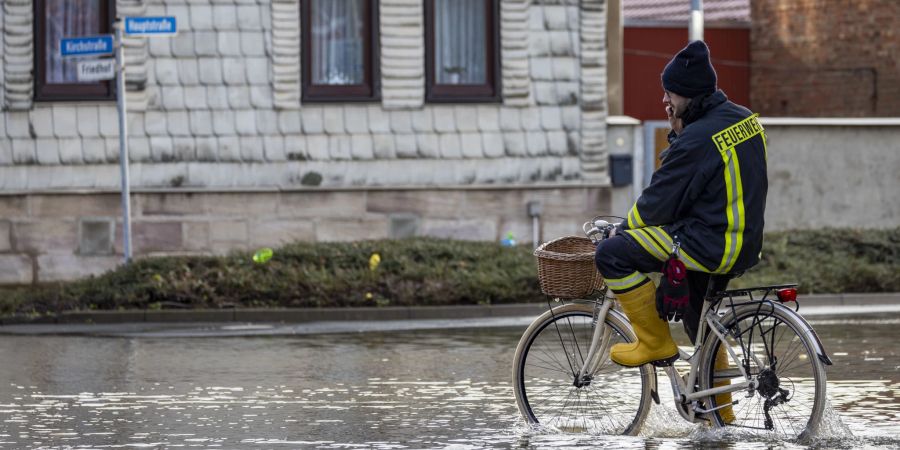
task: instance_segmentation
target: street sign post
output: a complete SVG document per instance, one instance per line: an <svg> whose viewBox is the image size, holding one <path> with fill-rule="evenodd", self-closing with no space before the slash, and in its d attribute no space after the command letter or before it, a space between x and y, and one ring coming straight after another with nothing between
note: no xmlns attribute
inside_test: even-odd
<svg viewBox="0 0 900 450"><path fill-rule="evenodd" d="M120 151L120 165L122 188L123 220L123 245L126 263L131 262L130 186L129 171L128 142L127 138L125 65L123 35L136 36L174 36L177 31L176 17L126 17L116 22L116 36L117 98L119 121Z"/></svg>
<svg viewBox="0 0 900 450"><path fill-rule="evenodd" d="M122 192L123 226L123 248L126 264L130 263L132 254L130 199L129 155L128 150L127 127L126 98L125 65L123 35L123 25L121 21L116 21L115 26L116 46L115 63L117 69L116 86L119 129L120 152L119 156Z"/></svg>
<svg viewBox="0 0 900 450"><path fill-rule="evenodd" d="M125 262L130 263L132 256L130 193L126 93L124 47L123 36L171 36L177 33L176 17L126 17L115 22L115 36L105 35L60 39L60 54L64 57L83 57L115 54L115 59L105 59L79 62L77 66L77 81L96 81L116 78L116 90L119 127L121 190L123 217L123 246Z"/></svg>
<svg viewBox="0 0 900 450"><path fill-rule="evenodd" d="M125 17L125 34L129 36L174 36L177 32L177 28L176 17Z"/></svg>
<svg viewBox="0 0 900 450"><path fill-rule="evenodd" d="M66 38L60 40L60 54L64 57L78 57L108 55L114 54L114 50L113 35L98 35L98 36Z"/></svg>
<svg viewBox="0 0 900 450"><path fill-rule="evenodd" d="M97 60L79 61L77 65L77 80L81 82L86 81L94 81L109 80L116 77L115 63L115 59L101 59Z"/></svg>

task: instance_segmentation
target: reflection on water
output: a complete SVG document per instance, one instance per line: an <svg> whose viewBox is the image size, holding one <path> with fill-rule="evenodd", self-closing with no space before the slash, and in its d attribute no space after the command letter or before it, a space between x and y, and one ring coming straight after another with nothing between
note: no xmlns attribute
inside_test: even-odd
<svg viewBox="0 0 900 450"><path fill-rule="evenodd" d="M671 406L671 391L660 377L661 406L654 406L640 438L548 433L526 427L519 420L510 382L510 364L521 329L464 330L228 339L121 339L3 336L0 341L0 448L89 446L93 448L148 447L234 448L359 447L392 448L455 447L676 448L697 446L755 448L794 447L787 443L754 440L685 423ZM814 323L836 364L828 369L830 409L822 446L848 448L862 446L894 448L900 445L900 362L895 326L875 322L830 320Z"/></svg>

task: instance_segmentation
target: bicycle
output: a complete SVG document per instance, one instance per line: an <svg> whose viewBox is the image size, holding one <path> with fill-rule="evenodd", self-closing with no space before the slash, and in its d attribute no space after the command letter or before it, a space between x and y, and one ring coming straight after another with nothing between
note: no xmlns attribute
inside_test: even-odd
<svg viewBox="0 0 900 450"><path fill-rule="evenodd" d="M814 330L798 312L796 283L727 290L713 290L714 281L727 285L727 279L711 278L704 299L692 354L679 348L679 360L689 365L689 371L683 375L674 365L656 362L633 368L619 366L609 359L609 348L617 342L634 342L636 338L625 315L613 307L615 301L604 284L593 296L581 299L555 298L561 305L549 309L533 321L520 339L513 361L513 385L518 409L527 422L557 431L602 434L637 435L653 403L660 404L657 386L657 366L663 370L671 382L676 410L687 421L803 441L814 436L825 407L826 376L824 366L832 364ZM584 224L585 233L594 245L607 236L614 225L598 217ZM728 357L729 368L715 369L716 355L723 343ZM716 395L731 393L733 401L717 405ZM733 417L723 417L723 408L731 406Z"/></svg>

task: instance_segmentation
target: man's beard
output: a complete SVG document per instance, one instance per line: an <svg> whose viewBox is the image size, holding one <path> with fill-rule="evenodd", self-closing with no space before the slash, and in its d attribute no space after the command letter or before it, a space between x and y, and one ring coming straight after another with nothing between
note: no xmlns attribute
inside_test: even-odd
<svg viewBox="0 0 900 450"><path fill-rule="evenodd" d="M673 116L677 118L682 118L684 113L687 109L689 102L689 101L681 105L678 105L672 102Z"/></svg>

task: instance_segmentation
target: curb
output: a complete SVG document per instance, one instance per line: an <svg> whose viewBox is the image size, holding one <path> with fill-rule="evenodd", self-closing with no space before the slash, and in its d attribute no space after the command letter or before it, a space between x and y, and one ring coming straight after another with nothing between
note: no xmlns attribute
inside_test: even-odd
<svg viewBox="0 0 900 450"><path fill-rule="evenodd" d="M336 308L254 308L171 310L93 311L87 312L65 312L57 315L36 318L20 317L8 317L0 318L0 325L41 324L106 324L129 323L245 322L298 323L334 321L364 321L443 319L462 319L496 317L536 316L547 309L546 303L526 304L430 306L410 307L358 307Z"/></svg>
<svg viewBox="0 0 900 450"><path fill-rule="evenodd" d="M446 319L462 319L496 317L535 316L547 310L547 303L531 303L527 304L427 306L407 307L290 308L243 308L221 309L149 310L65 312L57 315L34 318L13 316L0 318L0 325L39 324L108 324L131 323L244 322L299 323L333 321L363 321ZM823 307L846 306L900 305L900 293L862 294L858 293L805 295L800 297L801 308L805 306Z"/></svg>

